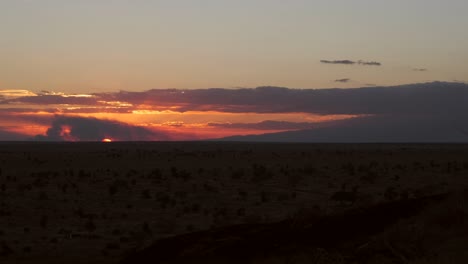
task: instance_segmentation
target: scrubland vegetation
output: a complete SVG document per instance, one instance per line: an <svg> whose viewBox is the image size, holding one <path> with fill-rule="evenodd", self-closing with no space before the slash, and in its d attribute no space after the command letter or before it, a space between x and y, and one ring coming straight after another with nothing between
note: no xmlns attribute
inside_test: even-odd
<svg viewBox="0 0 468 264"><path fill-rule="evenodd" d="M365 215L362 208L376 208L383 204L403 204L441 194L458 193L433 203L408 217L394 216L395 221L362 238L346 240L330 247L301 240L294 245L279 241L279 250L266 250L278 253L252 254L248 259L253 263L359 263L404 263L448 263L450 259L458 260L464 257L459 248L466 241L466 198L461 191L468 186L468 145L320 144L176 143L69 143L45 144L3 143L0 148L0 262L5 263L95 263L118 263L121 259L166 239L177 239L179 235L202 234L231 227L248 228L244 233L250 234L254 230L287 230L294 229L313 236L314 219L325 219L355 212Z"/></svg>

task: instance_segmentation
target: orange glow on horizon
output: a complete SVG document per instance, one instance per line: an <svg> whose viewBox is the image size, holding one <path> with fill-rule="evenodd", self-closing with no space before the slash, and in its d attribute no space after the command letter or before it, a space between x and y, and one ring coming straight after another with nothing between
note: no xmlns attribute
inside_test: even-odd
<svg viewBox="0 0 468 264"><path fill-rule="evenodd" d="M92 118L108 121L114 121L131 126L140 127L153 131L155 135L162 133L172 140L191 140L217 138L239 135L254 135L303 129L300 125L296 128L292 126L263 126L259 123L267 121L273 122L300 123L310 123L312 127L327 125L328 122L362 117L366 115L322 115L307 113L232 113L213 111L194 111L178 112L169 110L157 111L140 109L129 112L106 112L101 109L94 109L95 111L76 113L46 112L50 109L29 109L23 112L9 106L11 110L6 108L6 115L0 125L0 130L8 131L32 137L39 135L46 136L56 116ZM60 130L60 137L68 141L78 141L76 133L72 133L73 127L69 125L61 125ZM105 137L96 140L104 142L113 142L112 138Z"/></svg>

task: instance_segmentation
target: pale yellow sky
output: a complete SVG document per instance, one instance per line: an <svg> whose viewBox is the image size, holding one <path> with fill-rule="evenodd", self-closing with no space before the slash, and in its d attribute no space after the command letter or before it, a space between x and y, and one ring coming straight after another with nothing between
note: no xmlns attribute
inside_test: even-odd
<svg viewBox="0 0 468 264"><path fill-rule="evenodd" d="M290 1L264 0L217 1L213 0L188 1L68 0L1 0L0 8L0 89L52 90L71 93L125 90L139 91L156 88L254 87L268 85L296 88L359 87L369 84L390 85L438 80L447 81L467 81L468 69L465 64L468 59L467 0L443 0L385 1L381 0L327 1L294 0ZM381 66L322 64L320 60L380 61ZM350 78L348 83L339 83L334 80ZM414 72L415 68L428 70Z"/></svg>

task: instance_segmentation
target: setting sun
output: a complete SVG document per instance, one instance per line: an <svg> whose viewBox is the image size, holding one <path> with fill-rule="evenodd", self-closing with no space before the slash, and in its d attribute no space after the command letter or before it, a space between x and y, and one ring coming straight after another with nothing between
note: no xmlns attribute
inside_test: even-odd
<svg viewBox="0 0 468 264"><path fill-rule="evenodd" d="M108 138L106 138L101 141L103 142L107 142L105 143L112 142L112 140Z"/></svg>

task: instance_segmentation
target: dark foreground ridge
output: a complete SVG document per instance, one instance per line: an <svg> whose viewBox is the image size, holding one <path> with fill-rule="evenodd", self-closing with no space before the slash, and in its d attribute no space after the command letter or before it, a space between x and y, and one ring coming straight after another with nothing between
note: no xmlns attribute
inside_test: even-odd
<svg viewBox="0 0 468 264"><path fill-rule="evenodd" d="M121 264L142 263L269 263L267 262L256 262L252 260L275 258L287 255L291 256L300 251L312 252L317 249L322 249L327 252L339 252L339 256L347 256L336 262L314 262L318 263L362 263L361 257L368 259L369 250L360 250L369 246L370 237L377 235L396 223L405 219L417 216L426 208L436 206L442 201L446 201L451 194L446 193L420 198L391 202L377 205L364 209L355 209L341 214L319 217L311 217L298 221L291 219L276 223L268 224L246 224L188 234L160 240L144 250L132 253L123 260ZM397 262L406 262L408 257L392 246L385 240L385 246L380 253ZM301 262L288 262L292 263L303 263Z"/></svg>

